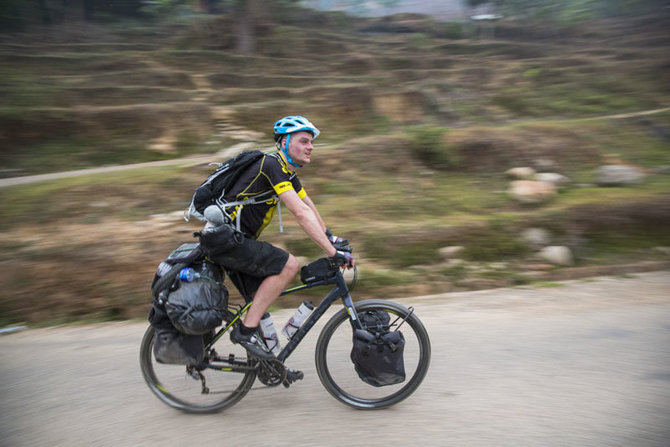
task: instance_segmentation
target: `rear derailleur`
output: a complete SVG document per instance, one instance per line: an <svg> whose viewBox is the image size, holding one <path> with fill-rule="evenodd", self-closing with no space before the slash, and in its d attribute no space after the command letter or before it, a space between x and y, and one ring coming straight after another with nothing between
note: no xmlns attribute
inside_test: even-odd
<svg viewBox="0 0 670 447"><path fill-rule="evenodd" d="M205 376L201 373L201 369L194 365L188 365L186 368L186 372L195 380L200 380L202 388L201 389L201 394L209 394L210 390L206 385L206 381Z"/></svg>

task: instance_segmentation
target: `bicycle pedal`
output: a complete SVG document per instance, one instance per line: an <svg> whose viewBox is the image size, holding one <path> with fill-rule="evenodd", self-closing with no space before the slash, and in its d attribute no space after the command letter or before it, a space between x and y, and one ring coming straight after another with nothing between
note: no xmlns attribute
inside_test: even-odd
<svg viewBox="0 0 670 447"><path fill-rule="evenodd" d="M301 371L291 369L287 369L286 374L286 378L283 383L284 388L289 388L291 384L295 382L304 378L304 373Z"/></svg>

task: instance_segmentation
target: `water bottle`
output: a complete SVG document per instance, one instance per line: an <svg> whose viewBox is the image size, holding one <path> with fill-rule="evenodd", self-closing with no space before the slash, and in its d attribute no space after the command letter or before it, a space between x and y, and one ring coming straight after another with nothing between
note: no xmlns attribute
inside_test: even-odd
<svg viewBox="0 0 670 447"><path fill-rule="evenodd" d="M305 300L298 308L294 314L289 320L284 327L282 331L283 335L290 339L293 337L305 320L311 313L313 311L314 307L312 303Z"/></svg>
<svg viewBox="0 0 670 447"><path fill-rule="evenodd" d="M273 319L269 313L265 313L262 318L260 322L260 328L264 338L265 343L276 357L281 351L280 343L277 332L273 323Z"/></svg>
<svg viewBox="0 0 670 447"><path fill-rule="evenodd" d="M179 273L179 278L181 281L188 282L192 282L197 279L201 277L200 273L196 272L193 268L183 268Z"/></svg>

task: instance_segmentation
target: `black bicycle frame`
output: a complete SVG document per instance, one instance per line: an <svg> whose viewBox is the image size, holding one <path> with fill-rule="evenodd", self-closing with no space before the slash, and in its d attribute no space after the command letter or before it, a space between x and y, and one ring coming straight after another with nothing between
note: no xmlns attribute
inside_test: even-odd
<svg viewBox="0 0 670 447"><path fill-rule="evenodd" d="M315 287L334 284L335 286L314 310L305 321L281 351L277 357L281 362L285 361L297 347L309 331L337 299L341 298L353 324L356 329L362 329L347 286L341 271L338 271L335 276L325 280L317 281L308 284L304 284L284 290L279 296L283 296ZM249 307L252 302L248 302L228 324L218 332L208 346L213 345L223 334L227 332Z"/></svg>
<svg viewBox="0 0 670 447"><path fill-rule="evenodd" d="M362 329L355 310L352 299L345 281L342 272L338 271L336 275L329 279L307 284L303 284L283 291L279 296L282 296L318 286L333 284L336 285L330 292L313 311L281 351L277 357L280 361L284 362L297 347L310 330L336 300L341 298L353 324L358 329Z"/></svg>

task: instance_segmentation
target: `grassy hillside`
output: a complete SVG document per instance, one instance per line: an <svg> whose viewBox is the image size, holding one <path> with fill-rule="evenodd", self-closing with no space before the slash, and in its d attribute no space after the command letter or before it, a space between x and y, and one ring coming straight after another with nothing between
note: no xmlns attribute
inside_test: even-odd
<svg viewBox="0 0 670 447"><path fill-rule="evenodd" d="M536 258L536 249L520 238L521 231L538 226L550 232L551 244L571 247L577 267L600 273L598 266L669 260L662 247L670 246L670 177L662 167L670 165L670 101L670 41L663 17L594 22L559 31L501 22L494 40L482 40L466 26L410 15L361 20L306 11L298 16L269 19L258 28L258 52L251 58L233 54L232 20L224 15L153 25L124 24L45 28L18 35L0 35L0 168L5 177L208 154L214 162L222 157L219 152L241 142L270 150L272 121L287 114L305 114L323 130L312 165L300 175L332 229L353 240L362 270L357 297L402 295L519 284L568 275L575 270L551 267ZM149 284L158 261L199 227L182 221L180 212L210 168L200 165L179 164L0 188L2 261L0 267L0 323L141 317L149 307ZM508 195L507 168L541 165L544 159L573 182L552 199L537 205L523 205ZM594 169L604 164L632 165L648 175L639 184L606 189L595 185ZM320 255L289 218L285 234L269 229L266 238L308 258ZM444 260L437 250L450 245L463 246L462 261Z"/></svg>

